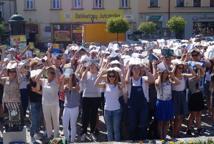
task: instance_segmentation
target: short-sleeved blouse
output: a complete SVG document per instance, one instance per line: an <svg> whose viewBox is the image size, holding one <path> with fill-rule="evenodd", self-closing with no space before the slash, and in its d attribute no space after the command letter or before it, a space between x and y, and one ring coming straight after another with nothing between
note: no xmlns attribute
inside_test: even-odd
<svg viewBox="0 0 214 144"><path fill-rule="evenodd" d="M20 97L20 93L18 80L14 79L16 80L9 80L9 78L5 78L5 79L1 81L4 86L3 97L3 101L4 103L13 102L21 102Z"/></svg>

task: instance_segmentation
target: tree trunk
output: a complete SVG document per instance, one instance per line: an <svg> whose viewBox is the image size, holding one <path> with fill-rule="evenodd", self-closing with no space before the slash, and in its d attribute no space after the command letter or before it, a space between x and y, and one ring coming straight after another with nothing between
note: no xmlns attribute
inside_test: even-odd
<svg viewBox="0 0 214 144"><path fill-rule="evenodd" d="M119 37L118 32L117 35L117 42L118 44Z"/></svg>

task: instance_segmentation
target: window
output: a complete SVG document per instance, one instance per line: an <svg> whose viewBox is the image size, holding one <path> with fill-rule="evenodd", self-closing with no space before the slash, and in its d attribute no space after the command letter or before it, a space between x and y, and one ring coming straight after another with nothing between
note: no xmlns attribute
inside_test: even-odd
<svg viewBox="0 0 214 144"><path fill-rule="evenodd" d="M193 0L193 7L201 7L201 0Z"/></svg>
<svg viewBox="0 0 214 144"><path fill-rule="evenodd" d="M104 8L104 5L103 2L104 4L103 0L94 0L94 8Z"/></svg>
<svg viewBox="0 0 214 144"><path fill-rule="evenodd" d="M150 0L150 7L158 7L158 0Z"/></svg>
<svg viewBox="0 0 214 144"><path fill-rule="evenodd" d="M210 7L214 7L214 0L210 0Z"/></svg>
<svg viewBox="0 0 214 144"><path fill-rule="evenodd" d="M35 9L35 5L34 0L26 0L25 3L25 9L29 10L34 9Z"/></svg>
<svg viewBox="0 0 214 144"><path fill-rule="evenodd" d="M130 3L129 0L121 0L121 8L129 8L130 7Z"/></svg>
<svg viewBox="0 0 214 144"><path fill-rule="evenodd" d="M82 0L73 0L73 8L77 9L81 9L82 7Z"/></svg>
<svg viewBox="0 0 214 144"><path fill-rule="evenodd" d="M176 0L176 6L179 7L184 7L184 0Z"/></svg>
<svg viewBox="0 0 214 144"><path fill-rule="evenodd" d="M60 9L61 7L61 0L51 0L51 8L54 9Z"/></svg>

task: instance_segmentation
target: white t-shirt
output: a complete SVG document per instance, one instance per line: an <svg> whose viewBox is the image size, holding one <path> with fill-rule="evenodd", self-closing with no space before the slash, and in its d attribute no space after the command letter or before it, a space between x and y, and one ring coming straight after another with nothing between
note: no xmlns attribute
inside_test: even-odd
<svg viewBox="0 0 214 144"><path fill-rule="evenodd" d="M59 87L55 80L54 80L49 83L47 79L43 79L42 82L42 104L47 105L56 105L54 104L58 105L59 103L59 96L58 98Z"/></svg>
<svg viewBox="0 0 214 144"><path fill-rule="evenodd" d="M113 85L109 84L106 84L105 92L104 94L105 100L105 104L104 109L110 111L114 111L120 109L120 105L119 100L120 94L121 94L119 89L118 86Z"/></svg>
<svg viewBox="0 0 214 144"><path fill-rule="evenodd" d="M172 85L168 80L167 82L161 83L160 86L156 86L157 94L157 99L165 101L173 99L172 98Z"/></svg>
<svg viewBox="0 0 214 144"><path fill-rule="evenodd" d="M173 83L172 87L172 90L177 91L184 91L186 88L186 82L184 76L182 79L178 79L179 83L180 84L174 85Z"/></svg>
<svg viewBox="0 0 214 144"><path fill-rule="evenodd" d="M29 82L26 76L21 76L19 80L19 89L26 89L28 84L29 84Z"/></svg>
<svg viewBox="0 0 214 144"><path fill-rule="evenodd" d="M141 79L136 80L132 79L132 86L141 86Z"/></svg>
<svg viewBox="0 0 214 144"><path fill-rule="evenodd" d="M206 72L205 75L205 82L208 82L206 81L210 82L211 80L211 76L210 72Z"/></svg>
<svg viewBox="0 0 214 144"><path fill-rule="evenodd" d="M82 81L82 85L84 89L83 90L83 97L87 97L92 98L100 97L99 90L95 85L95 81L97 77L97 75L95 74L91 74L93 73L88 72L85 79Z"/></svg>

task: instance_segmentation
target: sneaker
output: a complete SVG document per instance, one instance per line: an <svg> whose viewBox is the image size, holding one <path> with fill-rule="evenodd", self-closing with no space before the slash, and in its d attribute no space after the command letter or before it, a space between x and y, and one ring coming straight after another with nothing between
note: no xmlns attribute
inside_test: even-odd
<svg viewBox="0 0 214 144"><path fill-rule="evenodd" d="M36 141L34 137L31 137L31 142L33 143L37 142Z"/></svg>
<svg viewBox="0 0 214 144"><path fill-rule="evenodd" d="M35 135L34 133L34 138L37 140L41 140L42 138L42 136L41 135L36 133Z"/></svg>
<svg viewBox="0 0 214 144"><path fill-rule="evenodd" d="M91 132L90 136L93 141L96 142L96 138L94 134L92 133Z"/></svg>
<svg viewBox="0 0 214 144"><path fill-rule="evenodd" d="M203 130L204 129L201 128L197 129L197 133L198 135L202 135L203 134Z"/></svg>
<svg viewBox="0 0 214 144"><path fill-rule="evenodd" d="M95 129L95 135L98 135L99 134L99 130L97 129Z"/></svg>
<svg viewBox="0 0 214 144"><path fill-rule="evenodd" d="M186 132L187 135L192 135L192 133L190 129L189 128Z"/></svg>
<svg viewBox="0 0 214 144"><path fill-rule="evenodd" d="M81 142L84 142L86 139L86 134L83 134L81 137Z"/></svg>

